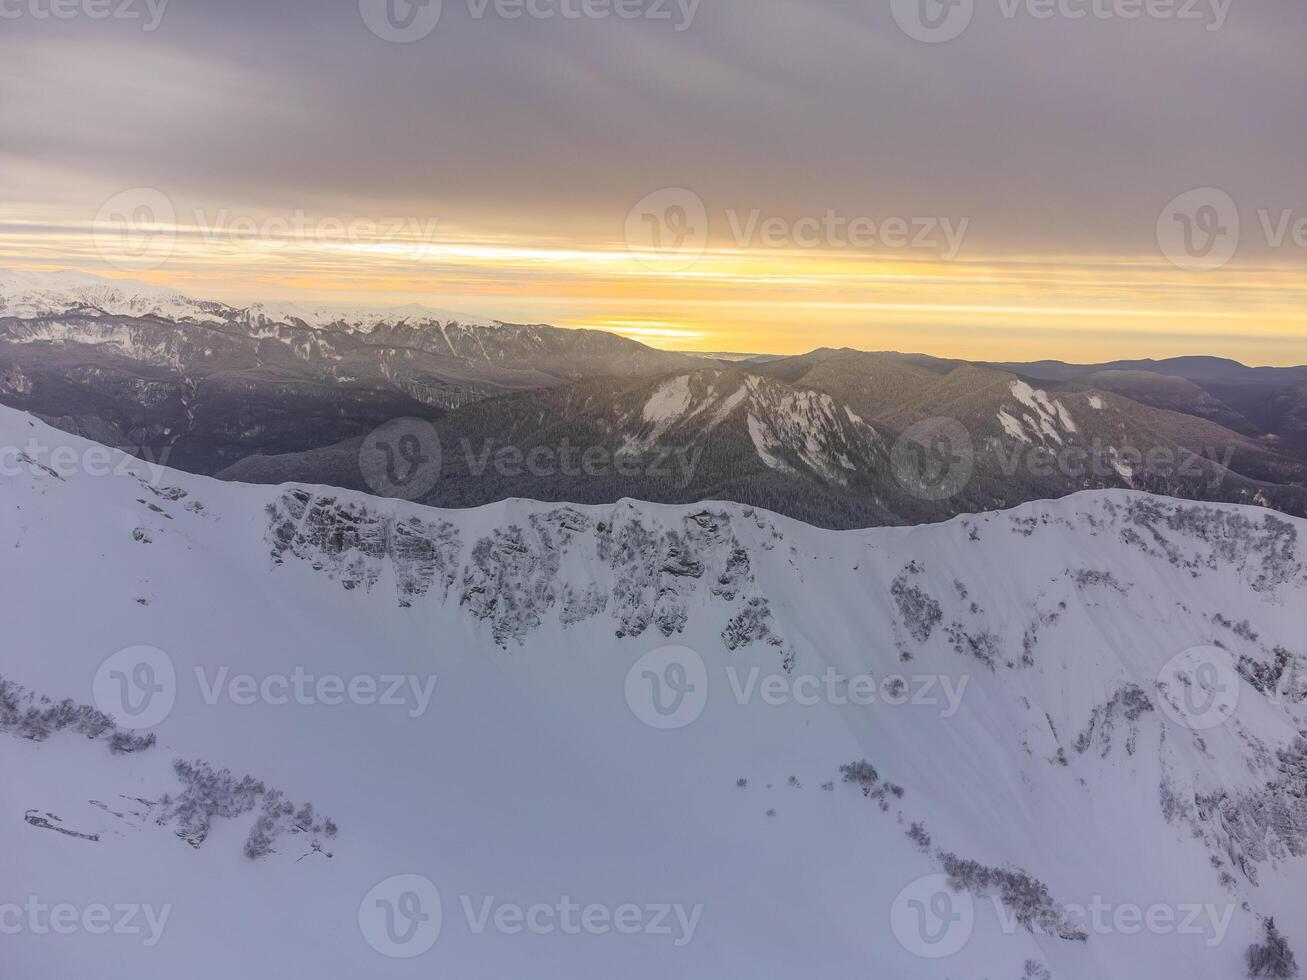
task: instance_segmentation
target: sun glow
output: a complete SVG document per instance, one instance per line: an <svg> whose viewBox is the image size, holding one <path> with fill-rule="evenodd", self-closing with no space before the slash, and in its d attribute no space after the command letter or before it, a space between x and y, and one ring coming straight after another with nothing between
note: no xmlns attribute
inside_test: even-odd
<svg viewBox="0 0 1307 980"><path fill-rule="evenodd" d="M193 225L153 228L141 247L167 246L142 262L121 254L86 222L37 221L0 213L0 264L20 269L74 268L168 285L201 297L236 302L267 300L379 305L417 302L505 320L602 329L668 348L788 353L824 346L911 350L965 358L1094 360L1193 353L1222 354L1269 365L1307 362L1307 284L1294 268L1234 264L1204 275L1182 271L1158 256L1129 259L1086 256L972 256L950 261L933 254L880 254L834 249L743 248L709 243L700 255L628 249L623 241L563 241L488 236L413 221L394 225L308 222L305 227L253 222L219 228Z"/></svg>

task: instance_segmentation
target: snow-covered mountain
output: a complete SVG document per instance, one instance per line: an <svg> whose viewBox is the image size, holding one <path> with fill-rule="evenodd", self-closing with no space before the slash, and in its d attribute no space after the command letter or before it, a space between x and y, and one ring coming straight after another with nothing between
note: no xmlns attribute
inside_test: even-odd
<svg viewBox="0 0 1307 980"><path fill-rule="evenodd" d="M203 303L189 298L177 291L133 281L116 281L74 271L40 273L0 270L0 317L30 318L78 312L111 316L153 316L183 321L222 322L216 311L221 304Z"/></svg>
<svg viewBox="0 0 1307 980"><path fill-rule="evenodd" d="M1297 412L1294 390L1276 395L1276 431L1263 430L1197 384L1093 384L1094 374L1052 383L994 367L911 355L821 350L797 357L755 358L735 364L653 349L610 333L485 321L415 306L378 310L342 310L276 303L238 308L147 285L74 274L0 273L0 402L78 434L184 470L249 482L301 481L364 489L370 486L356 465L358 445L384 424L407 417L436 422L447 446L471 445L478 459L493 443L527 455L558 452L562 443L639 458L623 473L529 474L519 479L479 466L460 469L453 455L426 504L469 507L514 496L607 504L627 496L675 503L714 497L760 506L821 526L858 527L934 520L1092 489L1123 487L1193 499L1259 504L1300 516L1307 514L1307 457L1276 432L1291 432ZM949 461L926 445L941 420L963 437L947 456L968 458L966 478L935 493L894 462L923 461L928 474Z"/></svg>
<svg viewBox="0 0 1307 980"><path fill-rule="evenodd" d="M596 378L479 401L448 413L434 425L444 451L439 477L422 501L436 506L474 506L512 497L592 503L612 502L627 496L673 503L722 498L768 509L820 526L841 528L925 522L1093 489L1130 488L1191 499L1260 504L1297 515L1307 514L1307 465L1192 415L1142 406L1110 391L1050 391L1008 373L963 364L941 376L892 364L863 373L814 372L813 385L727 365L645 378ZM249 456L216 474L223 478L256 483L309 482L361 489L372 487L358 465L362 436L300 453ZM591 467L490 465L500 451L522 460L556 460L564 445L622 464ZM937 426L945 437L941 453L933 437Z"/></svg>
<svg viewBox="0 0 1307 980"><path fill-rule="evenodd" d="M0 926L5 971L19 977L631 977L1155 978L1228 979L1247 976L1246 949L1265 942L1270 917L1291 948L1307 946L1307 749L1304 521L1250 507L1193 504L1117 489L926 526L829 533L740 504L575 506L514 500L455 513L318 486L246 486L151 467L0 408L0 546L6 555L0 601L6 640L0 662L0 851L6 855Z"/></svg>
<svg viewBox="0 0 1307 980"><path fill-rule="evenodd" d="M439 476L424 502L446 506L474 506L510 497L591 503L612 502L628 496L669 502L726 499L771 508L812 523L866 526L901 522L901 514L891 507L906 495L893 479L890 456L892 439L829 396L731 368L718 367L648 379L587 379L567 386L485 400L451 413L435 425L443 448ZM254 483L317 482L366 490L370 485L359 468L360 439L298 454L247 458L218 474L221 478ZM501 466L495 462L505 450L540 464L520 467Z"/></svg>
<svg viewBox="0 0 1307 980"><path fill-rule="evenodd" d="M277 303L239 307L187 297L171 289L74 273L17 273L0 270L0 402L35 414L63 428L195 472L214 473L248 455L295 452L362 435L389 419L408 416L437 417L450 408L506 391L551 387L592 376L632 377L662 373L699 362L605 332L502 323L415 306L345 310Z"/></svg>
<svg viewBox="0 0 1307 980"><path fill-rule="evenodd" d="M1307 399L1307 366L1287 367L1250 367L1226 358L1191 356L1157 360L1132 360L1079 366L1053 360L1006 366L1031 378L1071 386L1112 389L1146 404L1174 408L1214 420L1240 432L1260 434L1301 448L1307 445L1307 413L1302 408Z"/></svg>
<svg viewBox="0 0 1307 980"><path fill-rule="evenodd" d="M243 307L191 298L175 290L128 280L113 280L78 272L35 273L0 270L0 341L11 344L45 343L99 346L133 360L157 367L183 368L212 362L215 358L237 354L232 344L242 341L256 345L256 353L272 366L274 350L290 363L344 362L361 349L370 349L374 357L386 352L480 362L504 373L479 379L492 387L526 387L599 372L583 358L623 354L638 363L601 373L636 373L641 353L664 366L693 362L605 332L561 329L538 325L517 325L418 305L348 308L280 302L256 303ZM149 328L169 325L193 328L173 331L178 339ZM535 373L535 379L519 378L516 385L506 383L513 371ZM576 361L564 369L559 356L569 356Z"/></svg>
<svg viewBox="0 0 1307 980"><path fill-rule="evenodd" d="M367 333L381 323L407 321L462 324L469 326L494 326L498 321L440 310L420 305L361 308L332 307L284 302L252 304L246 307L195 299L173 289L130 280L109 279L72 270L47 273L24 272L0 269L0 316L25 318L74 313L95 316L154 317L188 323L220 323L243 322L259 325L303 325L321 328L336 327Z"/></svg>

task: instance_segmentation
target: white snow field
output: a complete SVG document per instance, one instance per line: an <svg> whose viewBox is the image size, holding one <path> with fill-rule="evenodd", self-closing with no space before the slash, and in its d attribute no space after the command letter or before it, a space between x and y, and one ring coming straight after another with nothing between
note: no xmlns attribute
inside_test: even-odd
<svg viewBox="0 0 1307 980"><path fill-rule="evenodd" d="M328 488L243 486L150 467L0 408L0 678L0 975L18 980L201 978L677 978L1238 979L1269 915L1294 948L1307 949L1307 718L1300 702L1307 641L1304 523L1251 507L1195 505L1116 490L917 528L830 533L734 504L565 506L515 500L470 511L440 511Z"/></svg>

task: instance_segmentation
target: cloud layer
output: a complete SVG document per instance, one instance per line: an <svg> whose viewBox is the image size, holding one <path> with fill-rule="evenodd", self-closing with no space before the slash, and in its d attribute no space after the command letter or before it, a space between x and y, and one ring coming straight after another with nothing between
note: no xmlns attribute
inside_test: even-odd
<svg viewBox="0 0 1307 980"><path fill-rule="evenodd" d="M987 263L1055 257L1080 276L1081 262L1159 258L1156 222L1166 203L1194 186L1224 189L1244 212L1243 266L1301 267L1304 250L1270 244L1258 228L1257 209L1307 216L1307 132L1301 124L1307 8L1295 0L1056 0L980 0L965 32L947 43L923 43L899 27L900 3L843 0L705 0L691 8L652 0L444 1L434 30L411 44L386 43L368 29L358 0L172 0L151 32L144 0L139 20L40 17L49 0L6 0L0 55L4 244L54 263L110 196L126 188L155 187L175 202L183 223L224 212L260 220L301 210L324 217L401 216L438 222L449 240L558 250L621 248L630 208L659 187L690 188L707 208L711 248L738 250L727 215L756 214L788 224L833 212L847 219L935 218L969 222L962 258ZM466 262L409 268L403 292L419 291L423 278L455 298L464 275L477 281L469 297L547 296L574 268L522 279L495 255L475 275ZM206 267L211 281L226 267L233 289L277 285L274 267L218 255ZM787 270L778 250L749 240L743 247L767 259L753 273L773 279ZM585 289L573 301L540 303L574 321L593 314ZM564 15L625 2L645 14L631 19ZM311 289L312 268L281 277L285 289ZM175 275L198 275L202 257L189 252ZM1064 305L1027 275L1038 305ZM626 301L613 315L644 317ZM1013 280L1005 306L1022 300Z"/></svg>

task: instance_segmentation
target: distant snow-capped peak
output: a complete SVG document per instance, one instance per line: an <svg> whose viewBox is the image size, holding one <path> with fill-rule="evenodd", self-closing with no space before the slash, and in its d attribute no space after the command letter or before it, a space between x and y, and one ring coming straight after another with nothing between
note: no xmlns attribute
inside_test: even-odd
<svg viewBox="0 0 1307 980"><path fill-rule="evenodd" d="M339 307L300 304L292 302L253 303L242 311L251 323L290 323L298 321L315 328L339 326L362 332L370 332L378 326L387 323L457 323L464 326L491 327L498 325L499 321L450 311L436 309L417 304L390 306L343 308Z"/></svg>
<svg viewBox="0 0 1307 980"><path fill-rule="evenodd" d="M212 310L221 304L204 304L173 289L130 280L113 280L75 271L42 272L23 272L0 269L0 316L26 318L91 309L109 315L134 316L160 316L173 319L219 319Z"/></svg>
<svg viewBox="0 0 1307 980"><path fill-rule="evenodd" d="M499 321L427 307L422 305L340 307L279 301L254 303L244 307L193 298L175 289L131 280L110 279L76 271L34 272L0 269L0 317L28 318L73 312L135 317L152 316L183 322L244 322L254 325L301 323L314 328L338 327L366 333L385 323L419 322L485 327L495 326Z"/></svg>

